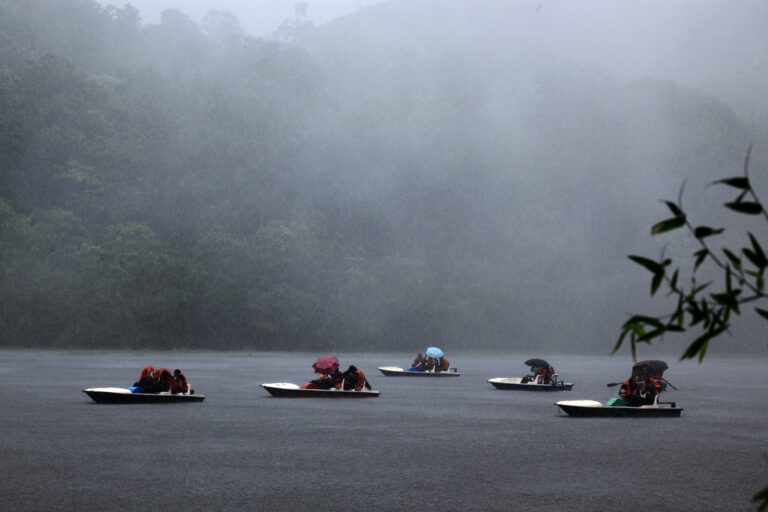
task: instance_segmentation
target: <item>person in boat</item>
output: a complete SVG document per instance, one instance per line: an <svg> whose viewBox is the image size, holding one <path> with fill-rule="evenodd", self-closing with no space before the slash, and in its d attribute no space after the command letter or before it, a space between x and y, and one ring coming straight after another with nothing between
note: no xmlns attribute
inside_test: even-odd
<svg viewBox="0 0 768 512"><path fill-rule="evenodd" d="M188 382L185 376L179 369L175 369L173 373L173 378L170 382L170 389L173 394L183 393L187 393L189 390Z"/></svg>
<svg viewBox="0 0 768 512"><path fill-rule="evenodd" d="M438 372L448 371L450 367L450 362L444 357L439 357L441 358L437 359L434 365L435 371Z"/></svg>
<svg viewBox="0 0 768 512"><path fill-rule="evenodd" d="M311 381L306 383L301 386L301 389L320 389L325 390L333 388L333 382L329 374L322 374L319 378L311 380Z"/></svg>
<svg viewBox="0 0 768 512"><path fill-rule="evenodd" d="M634 407L645 405L651 405L655 403L656 398L660 392L661 388L659 382L649 376L645 381L635 379L631 377L621 385L618 396L627 402L627 405Z"/></svg>
<svg viewBox="0 0 768 512"><path fill-rule="evenodd" d="M419 352L413 362L412 367L407 370L408 371L423 371L424 369L424 365L425 361L424 356L420 353Z"/></svg>
<svg viewBox="0 0 768 512"><path fill-rule="evenodd" d="M143 388L149 386L155 382L154 373L155 369L151 365L147 365L141 372L139 380L133 384L134 387L138 387Z"/></svg>
<svg viewBox="0 0 768 512"><path fill-rule="evenodd" d="M344 379L344 375L337 367L330 375L332 386L336 389L341 389L343 384Z"/></svg>
<svg viewBox="0 0 768 512"><path fill-rule="evenodd" d="M172 382L176 382L173 375L168 368L154 369L154 381L148 385L143 387L142 392L145 393L156 393L167 392L171 390Z"/></svg>
<svg viewBox="0 0 768 512"><path fill-rule="evenodd" d="M364 373L353 365L350 365L348 369L343 374L344 379L343 388L345 390L350 390L361 391L364 387L369 390L373 389L366 378Z"/></svg>
<svg viewBox="0 0 768 512"><path fill-rule="evenodd" d="M334 388L337 389L341 389L343 384L344 375L337 369L331 373L323 374L318 378L306 383L301 386L302 389L317 389L326 390Z"/></svg>
<svg viewBox="0 0 768 512"><path fill-rule="evenodd" d="M545 384L552 384L552 377L554 374L554 368L550 366L531 366L530 370L533 375L527 375L522 378L522 383L533 382L537 381L538 377L541 376L541 382Z"/></svg>

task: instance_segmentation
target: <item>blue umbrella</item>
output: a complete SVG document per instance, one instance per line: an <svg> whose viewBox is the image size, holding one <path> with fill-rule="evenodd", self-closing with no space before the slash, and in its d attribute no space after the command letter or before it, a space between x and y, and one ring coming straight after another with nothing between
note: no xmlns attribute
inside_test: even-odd
<svg viewBox="0 0 768 512"><path fill-rule="evenodd" d="M427 357L434 358L438 359L444 356L444 354L442 350L436 347L428 347L425 352Z"/></svg>

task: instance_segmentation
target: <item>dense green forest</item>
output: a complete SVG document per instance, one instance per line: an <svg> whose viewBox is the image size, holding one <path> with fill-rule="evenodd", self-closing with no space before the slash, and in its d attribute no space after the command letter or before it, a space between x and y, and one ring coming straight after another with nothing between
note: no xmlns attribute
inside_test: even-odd
<svg viewBox="0 0 768 512"><path fill-rule="evenodd" d="M625 254L640 251L658 197L686 178L712 179L739 167L746 145L768 132L759 118L746 120L714 95L658 77L618 80L591 64L555 61L523 64L524 46L502 49L503 59L490 66L485 42L441 32L440 16L412 20L396 43L377 41L375 28L395 22L400 3L384 4L319 28L308 27L275 41L246 36L233 14L214 10L198 23L177 10L165 10L159 23L146 25L132 6L104 7L91 0L0 0L0 347L179 348L286 350L418 350L433 344L453 349L609 350L621 312L628 310Z"/></svg>

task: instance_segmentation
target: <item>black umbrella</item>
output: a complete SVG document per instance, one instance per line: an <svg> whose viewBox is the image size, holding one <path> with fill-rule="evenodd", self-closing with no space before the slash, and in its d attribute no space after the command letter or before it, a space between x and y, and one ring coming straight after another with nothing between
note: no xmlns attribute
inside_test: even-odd
<svg viewBox="0 0 768 512"><path fill-rule="evenodd" d="M632 378L641 380L645 380L649 377L660 378L661 382L676 390L677 388L670 383L660 375L669 367L666 362L659 360L645 360L636 363L633 365L632 374ZM610 387L616 386L622 384L621 382L616 382L614 383L608 383L607 386Z"/></svg>
<svg viewBox="0 0 768 512"><path fill-rule="evenodd" d="M662 374L668 367L666 362L659 360L646 360L635 363L633 367L632 374L634 376L641 376L645 377Z"/></svg>
<svg viewBox="0 0 768 512"><path fill-rule="evenodd" d="M547 362L542 359L537 358L533 358L528 360L524 362L525 365L533 367L540 367L549 368L550 366Z"/></svg>

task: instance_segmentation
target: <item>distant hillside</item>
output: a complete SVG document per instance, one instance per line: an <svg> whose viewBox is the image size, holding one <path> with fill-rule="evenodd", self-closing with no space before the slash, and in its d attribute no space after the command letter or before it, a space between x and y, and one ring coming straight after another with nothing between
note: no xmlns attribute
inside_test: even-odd
<svg viewBox="0 0 768 512"><path fill-rule="evenodd" d="M633 307L646 276L632 271L624 256L648 248L647 227L659 218L658 198L670 196L687 177L696 187L740 168L746 146L768 132L758 117L748 119L701 81L673 79L624 59L624 72L606 65L611 42L621 57L639 49L622 40L620 27L605 23L617 14L612 3L578 14L572 5L543 2L387 2L309 31L291 43L245 37L232 17L214 13L199 26L180 11L166 10L158 24L142 25L132 7L104 8L88 0L0 0L0 175L1 346L186 347L298 350L413 350L431 343L448 349L535 349L576 353L608 350L625 312ZM719 5L708 4L700 10L712 16ZM738 40L764 37L747 31ZM580 46L570 43L591 34Z"/></svg>

